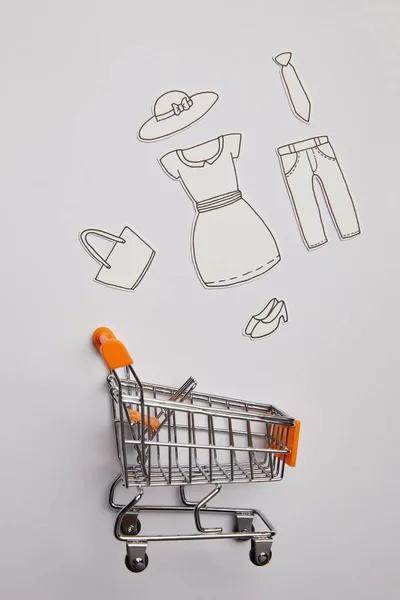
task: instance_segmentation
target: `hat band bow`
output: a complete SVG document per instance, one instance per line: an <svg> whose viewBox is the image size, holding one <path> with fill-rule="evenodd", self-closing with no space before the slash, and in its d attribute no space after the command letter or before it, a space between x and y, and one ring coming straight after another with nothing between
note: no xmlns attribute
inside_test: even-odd
<svg viewBox="0 0 400 600"><path fill-rule="evenodd" d="M157 121L161 121L169 118L173 116L178 116L184 111L189 110L193 104L192 99L188 97L184 97L180 104L172 103L172 109L168 112L157 115L155 115Z"/></svg>

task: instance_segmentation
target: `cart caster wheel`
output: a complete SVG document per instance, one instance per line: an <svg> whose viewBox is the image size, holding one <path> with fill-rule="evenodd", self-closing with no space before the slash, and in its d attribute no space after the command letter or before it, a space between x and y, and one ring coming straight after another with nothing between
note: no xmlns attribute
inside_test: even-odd
<svg viewBox="0 0 400 600"><path fill-rule="evenodd" d="M129 556L127 554L125 557L125 564L129 571L136 573L139 573L143 571L147 568L149 561L148 555L146 553L145 556L144 561L143 559L138 557L132 561L129 560Z"/></svg>
<svg viewBox="0 0 400 600"><path fill-rule="evenodd" d="M267 552L259 552L257 553L255 549L251 548L249 555L250 556L250 560L254 565L259 566L266 566L271 561L272 555L272 551L270 550Z"/></svg>
<svg viewBox="0 0 400 600"><path fill-rule="evenodd" d="M141 530L141 523L139 519L137 517L136 522L135 526L133 523L129 523L128 520L125 523L123 520L121 528L124 535L129 535L133 536L139 534Z"/></svg>
<svg viewBox="0 0 400 600"><path fill-rule="evenodd" d="M241 538L236 538L236 541L239 542L249 541L251 538L251 536L247 537ZM245 533L247 531L238 529L236 526L234 531L237 532ZM251 525L251 528L249 532L255 532L255 528L254 525Z"/></svg>

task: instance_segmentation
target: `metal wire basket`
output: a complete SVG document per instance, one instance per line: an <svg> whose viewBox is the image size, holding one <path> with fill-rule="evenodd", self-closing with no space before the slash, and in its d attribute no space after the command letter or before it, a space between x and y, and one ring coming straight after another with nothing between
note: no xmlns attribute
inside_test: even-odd
<svg viewBox="0 0 400 600"><path fill-rule="evenodd" d="M250 555L251 561L260 566L269 562L274 528L262 513L254 509L208 508L207 503L220 491L222 484L280 481L283 477L286 464L295 467L300 423L274 406L195 392L196 381L191 377L179 388L145 383L141 382L132 366L133 361L125 348L108 328L100 328L93 334L93 340L110 370L108 378L117 450L121 472L110 489L110 505L120 511L116 521L115 534L118 539L127 542L126 564L131 571L138 572L145 569L149 561L145 551L149 541L208 538L226 538L247 539L250 531L252 546ZM188 510L194 511L197 534L139 537L138 512L146 510ZM183 506L153 507L138 505L145 486L180 486L180 496ZM234 514L236 518L235 532L223 533L221 528L203 528L200 515L208 511ZM215 488L197 503L186 501L184 485L214 484ZM114 503L114 493L120 482L126 487L137 487L139 492L127 506ZM252 532L252 522L257 515L264 524L264 531Z"/></svg>

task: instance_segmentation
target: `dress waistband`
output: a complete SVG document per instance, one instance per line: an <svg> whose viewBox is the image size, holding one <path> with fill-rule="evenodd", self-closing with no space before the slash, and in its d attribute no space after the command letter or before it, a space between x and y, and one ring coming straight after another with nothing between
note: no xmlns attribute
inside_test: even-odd
<svg viewBox="0 0 400 600"><path fill-rule="evenodd" d="M322 136L320 137L316 137L286 145L278 148L277 151L280 156L293 153L300 151L314 148L329 142L329 138L326 136Z"/></svg>
<svg viewBox="0 0 400 600"><path fill-rule="evenodd" d="M236 190L200 201L196 205L199 212L205 212L221 208L228 205L238 201L243 198L240 190Z"/></svg>

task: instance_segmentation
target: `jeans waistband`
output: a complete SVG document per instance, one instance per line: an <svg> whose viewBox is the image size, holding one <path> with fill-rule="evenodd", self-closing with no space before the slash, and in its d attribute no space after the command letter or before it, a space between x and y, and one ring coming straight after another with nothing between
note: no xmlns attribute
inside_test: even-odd
<svg viewBox="0 0 400 600"><path fill-rule="evenodd" d="M280 147L277 150L279 155L281 156L297 152L314 148L329 142L329 138L326 136L322 136L320 137L316 137L305 140L300 141Z"/></svg>
<svg viewBox="0 0 400 600"><path fill-rule="evenodd" d="M205 212L221 208L228 205L238 201L242 198L241 192L240 190L236 190L210 198L200 201L196 205L199 212Z"/></svg>

